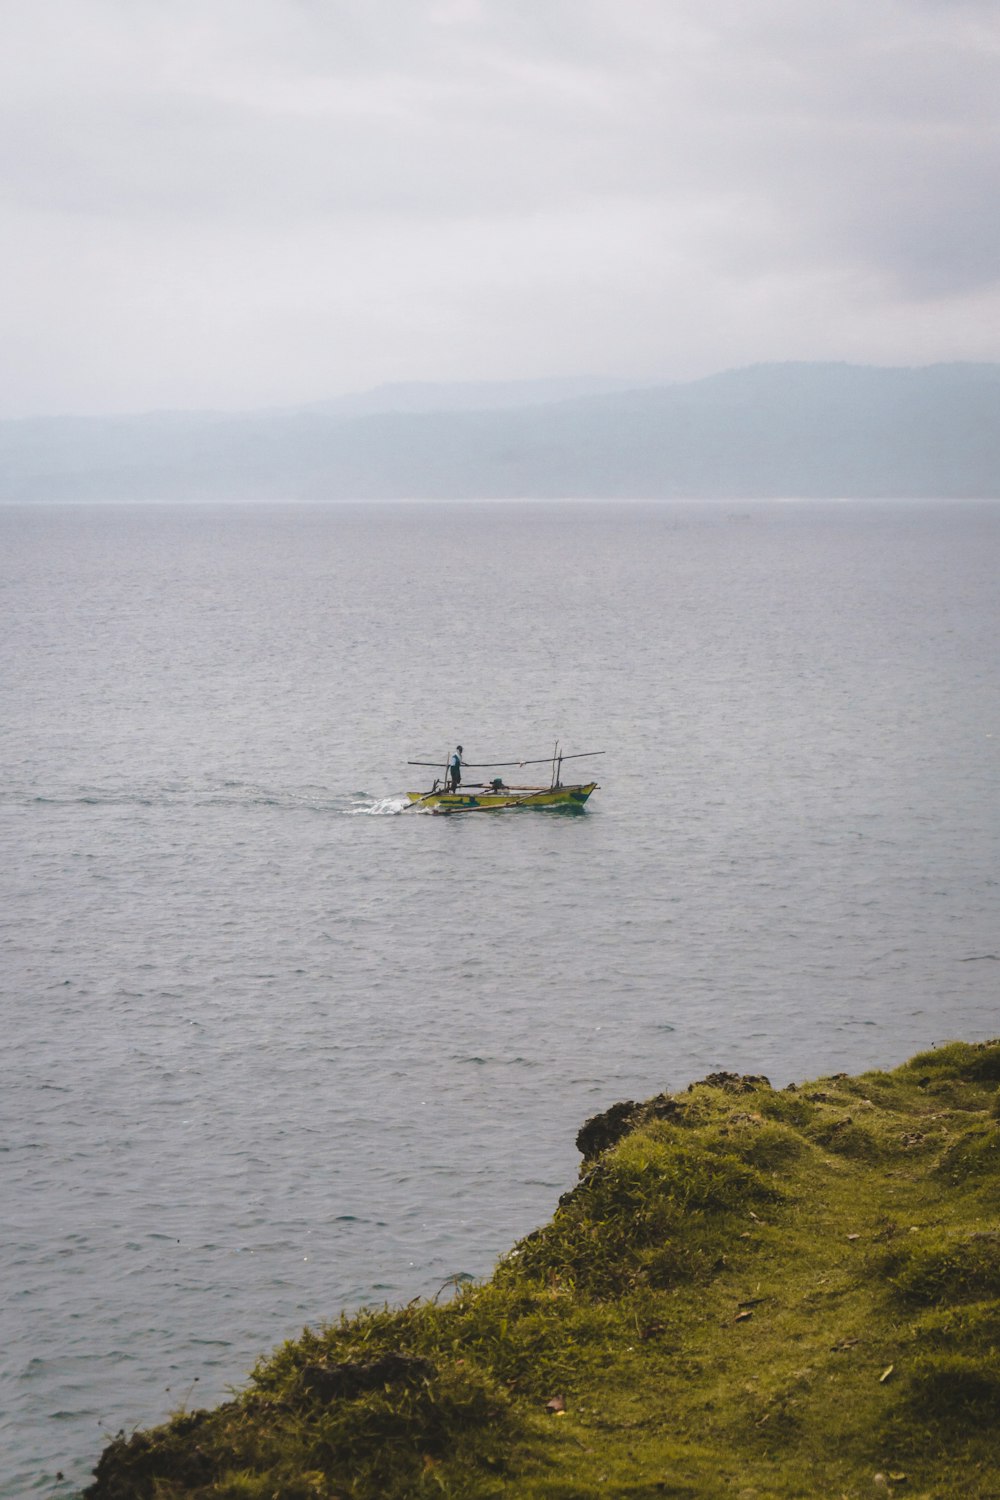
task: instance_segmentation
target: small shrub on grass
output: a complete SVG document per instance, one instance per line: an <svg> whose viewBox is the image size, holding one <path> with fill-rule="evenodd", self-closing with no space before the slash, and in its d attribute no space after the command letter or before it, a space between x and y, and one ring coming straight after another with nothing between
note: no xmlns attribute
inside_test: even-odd
<svg viewBox="0 0 1000 1500"><path fill-rule="evenodd" d="M370 1361L387 1354L431 1355L440 1348L442 1308L427 1302L398 1309L365 1309L317 1329L305 1328L298 1339L287 1341L269 1356L259 1361L251 1373L251 1389L263 1395L280 1398L295 1396L305 1367L351 1361Z"/></svg>
<svg viewBox="0 0 1000 1500"><path fill-rule="evenodd" d="M532 1276L549 1276L598 1297L620 1294L644 1280L652 1266L660 1286L668 1271L678 1281L700 1274L715 1258L726 1237L721 1222L728 1215L745 1212L749 1204L780 1200L782 1194L753 1167L734 1154L730 1143L715 1135L691 1143L666 1127L654 1125L632 1134L605 1155L562 1204L550 1224L521 1243L518 1264Z"/></svg>
<svg viewBox="0 0 1000 1500"><path fill-rule="evenodd" d="M930 1081L921 1092L927 1103L936 1113L943 1110L973 1114L982 1112L987 1102L983 1085L960 1079L955 1080L939 1079Z"/></svg>
<svg viewBox="0 0 1000 1500"><path fill-rule="evenodd" d="M826 1151L849 1158L872 1163L880 1161L887 1153L886 1144L871 1127L860 1122L852 1116L843 1116L816 1124L807 1131L808 1136Z"/></svg>
<svg viewBox="0 0 1000 1500"><path fill-rule="evenodd" d="M1000 1130L993 1126L982 1126L969 1129L941 1154L936 1170L955 1184L1000 1178Z"/></svg>
<svg viewBox="0 0 1000 1500"><path fill-rule="evenodd" d="M967 1066L971 1053L969 1044L957 1041L943 1044L914 1055L898 1070L902 1076L910 1076L922 1084L933 1078L943 1077L952 1078L961 1075Z"/></svg>
<svg viewBox="0 0 1000 1500"><path fill-rule="evenodd" d="M707 1136L693 1146L677 1145L672 1141L658 1140L650 1134L627 1143L614 1164L614 1170L595 1186L594 1202L611 1211L618 1205L646 1213L648 1234L655 1235L659 1215L698 1210L710 1213L739 1212L753 1204L779 1197L773 1186L735 1154L729 1141Z"/></svg>
<svg viewBox="0 0 1000 1500"><path fill-rule="evenodd" d="M314 1378L323 1366L306 1366L295 1396L268 1407L255 1397L191 1417L107 1449L108 1473L99 1472L92 1493L101 1500L169 1500L174 1494L200 1496L241 1495L306 1500L315 1495L337 1494L341 1484L358 1500L399 1500L421 1493L426 1472L438 1464L447 1464L451 1474L465 1474L461 1494L478 1494L475 1476L484 1465L497 1473L523 1427L507 1392L470 1361L449 1360L420 1374L414 1361L411 1375L348 1395L331 1394Z"/></svg>
<svg viewBox="0 0 1000 1500"><path fill-rule="evenodd" d="M509 1391L541 1397L570 1384L621 1331L620 1318L612 1307L583 1301L537 1282L530 1284L514 1260L501 1266L490 1284L469 1293L453 1304L450 1328L453 1355L474 1359Z"/></svg>
<svg viewBox="0 0 1000 1500"><path fill-rule="evenodd" d="M971 1045L971 1056L967 1065L966 1076L976 1081L986 1083L1000 1083L1000 1039Z"/></svg>
<svg viewBox="0 0 1000 1500"><path fill-rule="evenodd" d="M727 1138L740 1159L758 1169L773 1171L799 1158L807 1148L801 1137L797 1132L782 1125L752 1119L746 1122L737 1120L727 1125Z"/></svg>
<svg viewBox="0 0 1000 1500"><path fill-rule="evenodd" d="M888 1279L899 1299L916 1305L928 1305L975 1301L1000 1294L1000 1233L985 1232L958 1239L937 1238L927 1244L912 1246L904 1245L887 1253L875 1267Z"/></svg>
<svg viewBox="0 0 1000 1500"><path fill-rule="evenodd" d="M755 1096L752 1107L765 1117L796 1127L803 1127L811 1123L817 1113L817 1105L798 1092L781 1092L767 1091Z"/></svg>
<svg viewBox="0 0 1000 1500"><path fill-rule="evenodd" d="M981 1083L1000 1083L1000 1039L978 1043L952 1042L915 1056L899 1070L900 1075L921 1079L965 1080Z"/></svg>
<svg viewBox="0 0 1000 1500"><path fill-rule="evenodd" d="M432 1378L366 1392L352 1400L334 1400L317 1408L309 1433L302 1432L311 1457L308 1467L322 1469L333 1474L366 1472L370 1482L384 1486L374 1493L410 1493L405 1487L428 1456L436 1461L460 1454L463 1437L510 1434L512 1428L510 1399L491 1378L471 1364L443 1363Z"/></svg>
<svg viewBox="0 0 1000 1500"><path fill-rule="evenodd" d="M843 1091L852 1095L859 1100L892 1113L908 1110L910 1103L909 1095L912 1084L902 1078L896 1073L873 1071L843 1082L841 1086Z"/></svg>

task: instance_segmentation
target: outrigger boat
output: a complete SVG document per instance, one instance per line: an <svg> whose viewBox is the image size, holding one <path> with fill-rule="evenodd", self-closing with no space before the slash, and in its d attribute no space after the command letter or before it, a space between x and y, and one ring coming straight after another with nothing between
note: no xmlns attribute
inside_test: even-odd
<svg viewBox="0 0 1000 1500"><path fill-rule="evenodd" d="M501 775L480 784L461 784L458 789L452 789L448 762L443 767L437 762L409 761L408 765L429 767L443 772L443 777L435 777L431 790L425 793L407 792L409 808L419 807L435 813L447 814L474 811L487 811L547 807L582 808L598 785L596 781L566 785L560 780L564 760L600 755L606 752L583 752L564 757L557 742L552 756L542 760L490 763L463 763L462 769L478 769L497 770L543 764L551 765L551 780L548 786L507 786Z"/></svg>

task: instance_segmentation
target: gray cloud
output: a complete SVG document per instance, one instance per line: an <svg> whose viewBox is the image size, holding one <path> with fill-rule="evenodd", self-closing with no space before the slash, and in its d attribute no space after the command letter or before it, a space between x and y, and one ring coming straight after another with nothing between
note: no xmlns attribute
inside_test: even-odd
<svg viewBox="0 0 1000 1500"><path fill-rule="evenodd" d="M1000 25L995 5L967 0L676 0L285 0L40 0L2 6L6 49L0 61L0 202L5 300L0 412L297 401L390 379L505 377L588 371L669 379L757 359L831 357L893 362L997 357L1000 227L997 199Z"/></svg>

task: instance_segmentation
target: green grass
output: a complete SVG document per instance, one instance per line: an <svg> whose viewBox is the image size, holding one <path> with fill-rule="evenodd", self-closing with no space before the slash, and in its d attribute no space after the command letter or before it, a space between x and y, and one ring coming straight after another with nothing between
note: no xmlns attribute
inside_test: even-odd
<svg viewBox="0 0 1000 1500"><path fill-rule="evenodd" d="M244 1393L214 1411L180 1414L164 1428L115 1440L103 1455L89 1500L308 1500L391 1500L427 1496L472 1500L585 1500L589 1497L726 1496L740 1500L901 1495L979 1500L1000 1497L1000 1237L997 1221L1000 1044L951 1043L889 1072L830 1078L777 1093L765 1081L718 1074L680 1094L614 1108L581 1130L582 1177L546 1225L513 1249L486 1284L462 1288L451 1302L364 1313L305 1333L259 1363Z"/></svg>

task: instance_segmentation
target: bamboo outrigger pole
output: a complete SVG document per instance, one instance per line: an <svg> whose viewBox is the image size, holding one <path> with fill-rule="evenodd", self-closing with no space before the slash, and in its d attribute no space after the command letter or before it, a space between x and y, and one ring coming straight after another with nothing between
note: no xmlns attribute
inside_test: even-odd
<svg viewBox="0 0 1000 1500"><path fill-rule="evenodd" d="M553 755L538 759L532 759L520 761L476 763L462 762L463 766L467 766L471 769L481 769L519 767L535 764L553 764ZM583 758L605 754L604 750L595 752L579 752L569 755L559 755L559 761L566 759ZM406 765L429 767L440 771L440 762L407 761Z"/></svg>

